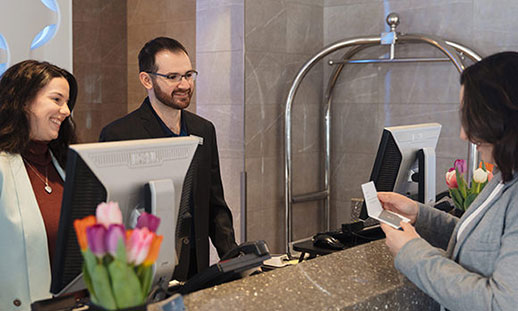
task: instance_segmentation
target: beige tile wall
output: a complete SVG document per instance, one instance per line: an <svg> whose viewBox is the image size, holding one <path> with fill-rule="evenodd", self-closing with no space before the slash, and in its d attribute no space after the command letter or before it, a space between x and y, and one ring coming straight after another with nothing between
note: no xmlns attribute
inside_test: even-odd
<svg viewBox="0 0 518 311"><path fill-rule="evenodd" d="M182 42L189 52L194 66L196 51L196 0L112 0L108 1L98 0L73 0L73 19L74 71L79 83L79 98L74 114L80 137L82 142L92 142L97 141L100 131L105 125L135 109L140 105L146 93L138 80L138 53L145 42L158 36L170 36ZM188 110L196 111L196 94Z"/></svg>
<svg viewBox="0 0 518 311"><path fill-rule="evenodd" d="M197 83L197 113L213 122L216 129L218 143L220 164L226 202L232 211L235 232L238 243L245 240L242 218L244 205L242 201L244 189L242 182L242 175L244 171L244 145L243 141L244 125L244 102L243 53L244 49L243 36L243 1L229 0L198 0L196 10L196 59L199 76ZM213 263L217 258L213 247L210 252Z"/></svg>
<svg viewBox="0 0 518 311"><path fill-rule="evenodd" d="M138 79L138 54L140 50L146 42L156 37L162 36L171 37L179 41L186 47L194 67L196 68L196 46L195 42L196 34L196 0L127 0L127 83L128 87L127 92L127 112L130 112L138 108L147 94ZM196 95L194 95L188 110L196 112Z"/></svg>
<svg viewBox="0 0 518 311"><path fill-rule="evenodd" d="M126 79L127 75L126 38L126 0L101 1L103 0L82 1L74 0L73 5L73 70L78 82L79 92L73 115L77 125L80 142L94 142L98 140L100 131L103 126L114 119L126 113L127 109L127 86Z"/></svg>
<svg viewBox="0 0 518 311"><path fill-rule="evenodd" d="M249 240L263 239L267 241L272 251L278 253L284 251L285 222L284 216L284 110L286 97L291 83L298 69L309 57L323 46L323 1L275 1L271 0L255 1L245 1L245 156L248 185L246 197L247 209L247 236ZM302 85L296 98L298 104L293 111L294 126L293 132L297 134L293 142L294 162L298 169L293 173L298 182L293 189L294 194L298 194L320 190L321 183L317 175L321 170L319 160L321 135L319 117L321 113L320 102L322 95L321 83L323 71L321 66L317 66ZM293 236L294 240L314 234L323 225L323 215L318 203L306 203L294 205L293 220Z"/></svg>

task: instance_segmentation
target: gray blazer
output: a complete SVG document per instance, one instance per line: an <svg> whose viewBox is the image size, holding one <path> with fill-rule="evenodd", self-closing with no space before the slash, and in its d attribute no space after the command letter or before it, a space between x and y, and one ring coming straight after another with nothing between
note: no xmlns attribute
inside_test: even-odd
<svg viewBox="0 0 518 311"><path fill-rule="evenodd" d="M473 219L457 241L457 233L461 223L483 203L501 180L501 174L496 174L460 219L428 206L420 205L416 224L416 228L421 237L412 240L405 244L395 258L395 267L442 306L450 310L518 310L518 174L512 180L505 184L503 189L483 211Z"/></svg>

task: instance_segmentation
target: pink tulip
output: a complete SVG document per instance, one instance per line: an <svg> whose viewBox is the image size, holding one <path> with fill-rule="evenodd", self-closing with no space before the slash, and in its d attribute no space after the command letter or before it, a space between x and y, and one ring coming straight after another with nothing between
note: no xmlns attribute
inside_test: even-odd
<svg viewBox="0 0 518 311"><path fill-rule="evenodd" d="M104 225L106 229L112 224L122 224L122 215L118 203L114 202L109 202L107 203L103 202L98 205L96 211L96 215L97 223Z"/></svg>
<svg viewBox="0 0 518 311"><path fill-rule="evenodd" d="M458 186L456 176L456 172L454 168L451 168L446 174L446 183L449 188L453 189L458 188Z"/></svg>
<svg viewBox="0 0 518 311"><path fill-rule="evenodd" d="M105 241L107 252L108 252L113 256L115 257L117 252L117 248L120 240L122 239L123 243L125 243L125 230L123 225L117 224L113 224L109 226L109 227L106 234Z"/></svg>
<svg viewBox="0 0 518 311"><path fill-rule="evenodd" d="M138 217L136 228L147 228L152 232L156 232L157 229L160 223L160 218L157 217L151 214L149 214L145 212L144 212Z"/></svg>
<svg viewBox="0 0 518 311"><path fill-rule="evenodd" d="M102 225L96 224L86 228L87 239L88 241L88 246L92 252L99 258L101 258L105 255L106 251L105 242L106 228Z"/></svg>
<svg viewBox="0 0 518 311"><path fill-rule="evenodd" d="M127 261L135 265L139 265L145 260L147 256L152 242L155 234L144 227L145 228L137 228L132 231L127 243L126 247Z"/></svg>
<svg viewBox="0 0 518 311"><path fill-rule="evenodd" d="M454 163L454 168L457 168L459 172L459 174L463 174L467 169L467 164L465 160L461 159L456 159Z"/></svg>

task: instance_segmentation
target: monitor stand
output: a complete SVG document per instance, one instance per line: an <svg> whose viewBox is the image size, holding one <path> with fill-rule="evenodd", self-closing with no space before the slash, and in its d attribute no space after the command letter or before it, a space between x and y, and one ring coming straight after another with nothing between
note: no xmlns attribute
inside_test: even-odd
<svg viewBox="0 0 518 311"><path fill-rule="evenodd" d="M434 203L436 194L435 187L436 157L435 152L433 148L424 148L417 151L418 171L417 177L418 187L418 196L417 201L418 201L424 204L430 203Z"/></svg>

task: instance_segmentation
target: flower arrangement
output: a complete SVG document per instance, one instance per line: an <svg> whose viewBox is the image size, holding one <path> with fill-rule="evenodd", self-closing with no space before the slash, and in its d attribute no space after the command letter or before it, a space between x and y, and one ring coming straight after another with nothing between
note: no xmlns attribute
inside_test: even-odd
<svg viewBox="0 0 518 311"><path fill-rule="evenodd" d="M157 217L144 212L138 219L136 228L132 230L125 230L122 221L122 215L117 202L100 203L96 210L96 216L90 216L74 221L74 226L84 260L83 269L83 276L90 295L91 301L95 304L109 310L121 309L145 304L147 296L150 291L153 273L152 265L157 259L163 237L155 234L161 220Z"/></svg>
<svg viewBox="0 0 518 311"><path fill-rule="evenodd" d="M446 176L446 183L449 189L449 192L456 208L463 212L468 208L485 186L493 177L492 170L492 165L487 163L481 162L478 169L474 170L471 184L471 188L465 179L464 174L467 170L465 160L458 159L454 162L454 166L447 171Z"/></svg>

